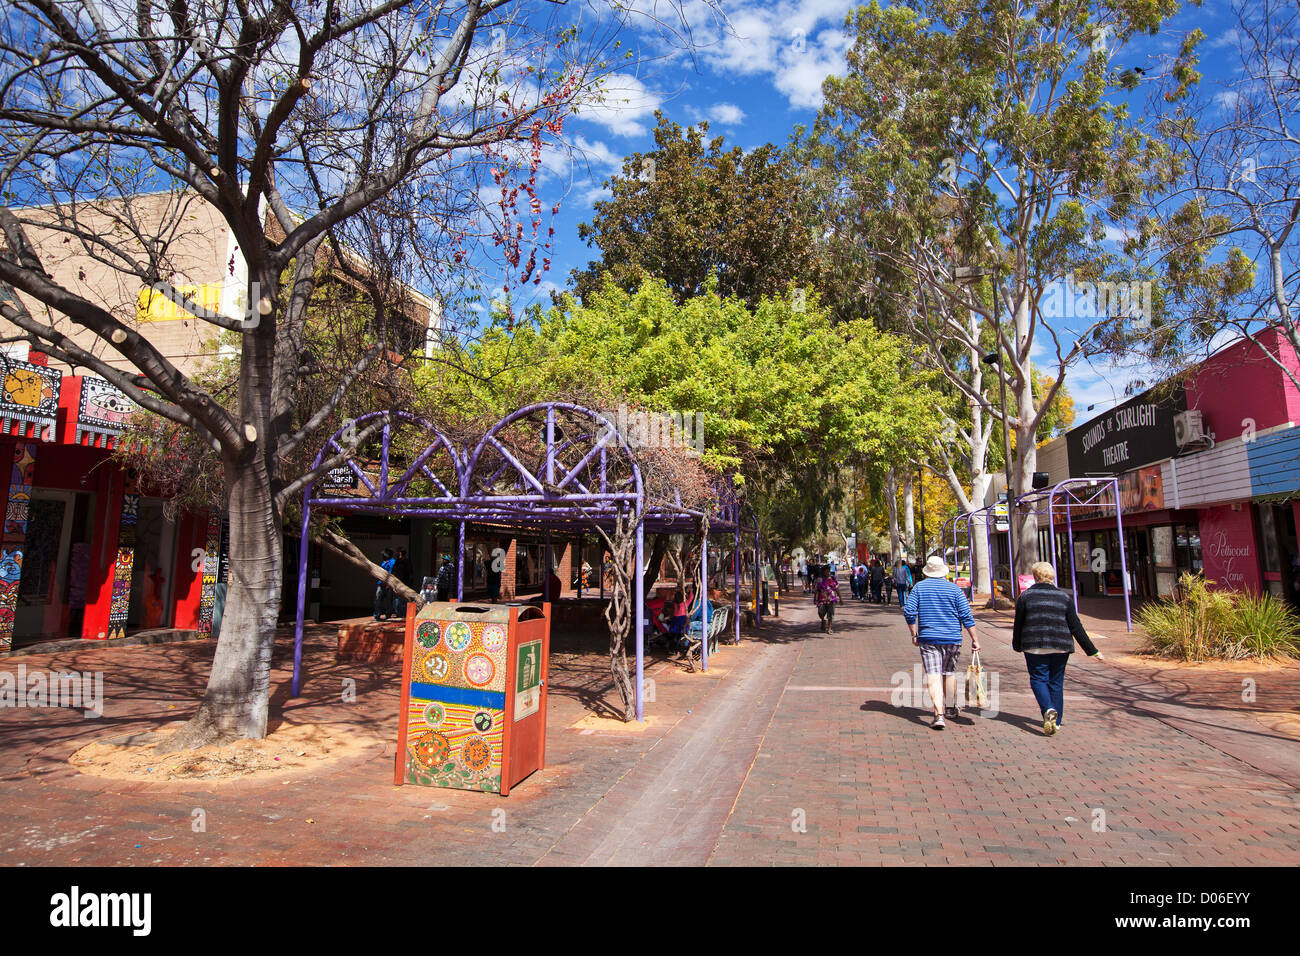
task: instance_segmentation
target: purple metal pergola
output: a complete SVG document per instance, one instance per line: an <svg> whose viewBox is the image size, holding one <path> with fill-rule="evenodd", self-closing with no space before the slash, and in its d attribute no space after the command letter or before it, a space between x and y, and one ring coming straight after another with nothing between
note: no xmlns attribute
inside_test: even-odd
<svg viewBox="0 0 1300 956"><path fill-rule="evenodd" d="M440 518L458 523L456 601L463 600L465 527L473 523L545 529L548 545L551 530L581 531L596 525L607 529L640 515L635 528L634 625L636 644L636 718L644 720L644 532L692 534L706 518L710 533L730 531L734 537L734 641L739 644L742 507L732 485L716 487L717 505L710 514L683 506L678 490L673 503L648 506L638 459L612 420L598 411L568 402L543 402L518 409L491 426L472 449L461 449L428 420L406 412L375 411L356 419L333 435L315 458L314 469L339 456L358 484L354 494L317 494L314 483L304 493L299 561L292 695L299 696L302 684L302 641L306 595L309 524L312 511ZM381 451L379 459L360 461L347 452L343 438L381 425ZM406 426L418 434L410 458L393 459L394 428ZM709 601L703 600L703 669L708 667ZM708 595L708 544L706 535L701 558L701 595ZM542 437L527 451L511 438L536 434L540 424ZM752 517L746 529L754 532L756 597L758 593L758 531Z"/></svg>
<svg viewBox="0 0 1300 956"><path fill-rule="evenodd" d="M1067 525L1067 539L1073 547L1072 519L1074 511L1079 508L1102 509L1112 505L1104 500L1108 491L1114 508L1119 546L1127 631L1132 632L1131 606L1125 543L1122 522L1122 507L1118 478L1074 478L1061 481L1050 489L1031 492L1016 499L1016 513L1027 514L1029 505L1034 505L1033 514L1041 516L1039 504L1046 501L1051 547L1051 562L1059 583L1055 521L1058 515L1063 515ZM973 600L975 576L973 544L970 539L970 522L982 514L985 520L988 567L991 580L994 567L992 548L993 534L990 524L997 505L993 504L959 515L952 520L954 549L956 549L958 522L966 522L968 547L972 557L971 581L967 592ZM1011 575L1014 582L1015 557L1011 531L1013 525L1011 511L1008 507L1008 546ZM1072 558L1070 562L1072 592L1077 608L1078 596L1074 562ZM945 553L947 541L947 524L944 525ZM1065 495L1064 500L1058 501L1058 495Z"/></svg>
<svg viewBox="0 0 1300 956"><path fill-rule="evenodd" d="M1103 501L1108 491L1114 508L1121 563L1121 577L1125 607L1127 632L1132 632L1130 587L1127 570L1126 548L1122 523L1122 503L1118 477L1104 478L1075 478L1062 480L1050 489L1030 493L1017 499L1018 508L1025 504L1037 504L1046 499L1052 555L1051 562L1059 584L1059 575L1055 529L1055 521L1058 511L1063 512L1067 525L1067 540L1073 548L1072 520L1074 509L1086 507L1102 511L1107 504ZM1070 560L1072 590L1076 606L1078 602L1077 583L1074 559ZM1064 501L1057 502L1057 495L1067 495Z"/></svg>

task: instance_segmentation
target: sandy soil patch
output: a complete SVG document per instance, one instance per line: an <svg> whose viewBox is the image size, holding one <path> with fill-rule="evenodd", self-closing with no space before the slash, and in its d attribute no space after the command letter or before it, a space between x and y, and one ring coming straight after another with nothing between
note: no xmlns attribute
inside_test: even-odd
<svg viewBox="0 0 1300 956"><path fill-rule="evenodd" d="M181 727L179 722L155 731L121 735L92 742L75 752L68 762L79 771L89 775L125 780L224 782L234 780L254 780L312 771L345 758L360 755L381 742L380 738L359 734L355 729L339 728L324 725L283 723L263 740L243 740L221 745L210 745L193 751L163 755L156 753L157 744Z"/></svg>
<svg viewBox="0 0 1300 956"><path fill-rule="evenodd" d="M1114 660L1120 663L1145 665L1164 670L1187 670L1205 673L1255 673L1294 670L1300 675L1300 662L1281 658L1266 660L1251 659L1221 660L1198 662L1186 661L1139 652L1105 652L1106 660Z"/></svg>
<svg viewBox="0 0 1300 956"><path fill-rule="evenodd" d="M634 720L626 722L620 719L590 713L571 725L570 729L582 733L601 733L638 734L657 727L665 721L664 716L659 714L646 714L644 721L640 722Z"/></svg>

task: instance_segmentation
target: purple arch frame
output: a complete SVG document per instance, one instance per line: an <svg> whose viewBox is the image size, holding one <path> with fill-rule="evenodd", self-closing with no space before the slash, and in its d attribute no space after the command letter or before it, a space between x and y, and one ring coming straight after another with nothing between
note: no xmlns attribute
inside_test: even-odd
<svg viewBox="0 0 1300 956"><path fill-rule="evenodd" d="M457 600L463 600L463 554L466 523L474 521L545 529L576 530L595 523L609 526L628 511L641 515L635 529L634 627L636 647L636 718L644 720L644 536L646 529L663 533L693 533L702 517L709 520L710 532L734 531L734 642L740 642L739 588L742 505L730 481L717 486L718 507L710 514L682 506L679 492L673 504L646 510L643 479L635 453L607 415L571 402L540 402L513 411L491 426L470 450L464 451L426 419L406 412L375 411L359 417L330 437L313 463L313 470L343 454L337 467L349 467L368 494L341 497L315 496L315 481L308 485L303 496L295 634L293 696L300 695L302 684L302 644L306 594L309 523L312 510L444 518L458 523ZM536 470L520 460L497 437L503 429L540 412L545 412L543 453ZM344 447L341 437L383 419L377 484ZM394 424L415 426L433 437L395 481L390 479L390 446ZM594 432L555 440L557 411L590 420ZM454 490L427 466L440 450L447 454L455 472ZM630 476L612 488L608 467L611 450L631 464ZM431 480L441 495L408 497L405 490L419 474ZM494 494L484 490L495 484L503 473L518 481L519 494ZM503 459L480 488L474 488L489 449ZM563 456L584 440L593 443L576 464L568 465ZM757 524L751 513L750 527L754 532L756 597L758 593L759 544ZM701 574L702 593L708 595L707 536ZM591 487L581 479L597 465L599 469ZM708 640L704 642L702 666L708 670ZM707 635L709 604L704 602L703 623Z"/></svg>

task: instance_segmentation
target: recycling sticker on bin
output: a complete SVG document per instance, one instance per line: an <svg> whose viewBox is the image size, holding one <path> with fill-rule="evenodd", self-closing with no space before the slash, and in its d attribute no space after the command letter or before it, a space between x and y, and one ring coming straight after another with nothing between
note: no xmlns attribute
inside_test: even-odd
<svg viewBox="0 0 1300 956"><path fill-rule="evenodd" d="M518 721L537 712L540 704L541 658L542 642L538 640L519 644L517 648L516 687L516 696L514 710L514 720Z"/></svg>

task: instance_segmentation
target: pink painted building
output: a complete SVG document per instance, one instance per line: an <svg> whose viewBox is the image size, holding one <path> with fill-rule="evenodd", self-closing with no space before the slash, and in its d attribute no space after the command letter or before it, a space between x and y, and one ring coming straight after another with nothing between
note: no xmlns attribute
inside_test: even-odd
<svg viewBox="0 0 1300 956"><path fill-rule="evenodd" d="M1239 341L1212 356L1180 380L1162 384L1081 425L1041 450L1052 484L1067 478L1120 478L1129 592L1141 598L1172 594L1179 574L1200 571L1218 587L1270 592L1300 603L1300 426L1300 391L1284 369L1300 378L1300 362L1284 338L1271 329L1259 337L1259 345ZM1073 522L1073 540L1060 528L1055 542L1058 569L1073 566L1080 594L1123 594L1124 583L1113 510ZM1039 543L1044 556L1053 548L1044 522ZM1091 570L1100 549L1105 565L1100 573Z"/></svg>

